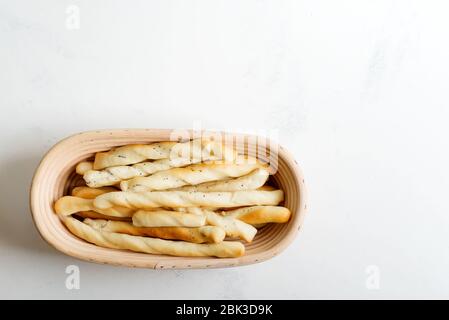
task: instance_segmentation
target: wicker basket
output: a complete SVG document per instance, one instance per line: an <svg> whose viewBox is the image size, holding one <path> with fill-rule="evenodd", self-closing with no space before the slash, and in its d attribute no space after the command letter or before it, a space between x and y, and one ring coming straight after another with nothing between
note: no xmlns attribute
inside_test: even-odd
<svg viewBox="0 0 449 320"><path fill-rule="evenodd" d="M289 208L293 216L287 224L271 224L261 228L252 243L246 245L246 252L244 256L239 258L189 258L147 254L128 251L104 248L86 242L76 237L67 230L55 213L53 207L55 201L60 197L68 193L72 187L82 184L82 178L74 172L75 165L79 162L92 157L95 152L106 150L116 146L134 143L147 143L169 140L172 130L166 129L119 129L84 132L69 137L56 144L44 157L36 171L32 182L30 200L32 215L36 226L42 237L50 244L58 250L74 257L88 261L107 264L160 269L183 268L211 268L230 267L255 263L269 259L280 253L292 242L300 228L306 209L306 191L302 173L293 157L282 147L278 147L278 169L271 181L285 192L285 201L283 205ZM246 152L254 150L257 143L254 136L238 134L231 134L233 138L244 142Z"/></svg>

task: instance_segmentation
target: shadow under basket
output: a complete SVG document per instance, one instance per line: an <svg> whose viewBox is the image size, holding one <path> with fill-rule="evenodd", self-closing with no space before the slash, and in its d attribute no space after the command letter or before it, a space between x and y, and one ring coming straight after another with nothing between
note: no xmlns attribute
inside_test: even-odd
<svg viewBox="0 0 449 320"><path fill-rule="evenodd" d="M155 255L100 247L82 240L68 231L55 212L53 207L56 200L62 196L68 194L73 187L82 184L82 178L74 172L76 164L82 161L93 157L95 153L126 144L147 143L170 140L173 135L173 130L167 129L115 129L107 130L83 132L69 137L61 141L51 148L41 161L35 173L32 183L30 195L30 206L35 225L43 238L56 249L68 255L87 261L106 264L159 269L217 268L246 265L264 261L277 255L285 249L294 239L300 229L306 210L306 190L302 173L293 157L283 148L263 138L250 135L226 133L215 133L233 139L242 148L236 148L242 153L250 153L258 149L262 149L260 141L264 141L268 152L277 149L277 172L269 179L285 192L285 200L283 205L291 210L292 216L288 223L280 224L269 224L259 230L252 243L245 243L246 251L244 256L237 258L192 257L175 257L164 255ZM192 131L182 131L193 135Z"/></svg>

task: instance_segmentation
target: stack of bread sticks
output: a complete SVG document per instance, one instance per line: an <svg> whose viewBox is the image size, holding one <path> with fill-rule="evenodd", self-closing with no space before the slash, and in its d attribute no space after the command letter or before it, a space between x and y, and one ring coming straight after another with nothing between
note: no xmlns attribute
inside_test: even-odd
<svg viewBox="0 0 449 320"><path fill-rule="evenodd" d="M55 210L69 230L78 237L90 243L103 247L128 250L145 253L189 257L207 256L223 258L241 257L245 252L244 243L252 242L258 230L269 223L286 223L292 214L289 209L279 205L284 201L283 191L267 184L270 173L268 164L258 159L240 154L232 146L228 147L224 143L206 139L196 139L183 142L169 141L121 146L108 151L96 153L93 161L83 161L76 166L76 173L83 176L86 185L73 188L69 194L55 201Z"/></svg>

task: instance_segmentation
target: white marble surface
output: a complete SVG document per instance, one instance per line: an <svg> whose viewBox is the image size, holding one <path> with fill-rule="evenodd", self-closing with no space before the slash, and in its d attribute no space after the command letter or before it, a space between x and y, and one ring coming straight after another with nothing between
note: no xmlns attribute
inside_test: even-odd
<svg viewBox="0 0 449 320"><path fill-rule="evenodd" d="M134 1L0 1L0 298L194 298L449 298L448 125L449 44L448 39L448 1ZM41 240L32 223L28 207L28 190L33 172L44 152L57 141L70 134L88 129L126 127L173 128L191 127L198 122L204 128L244 131L257 133L278 130L280 142L292 151L304 170L310 193L310 211L299 237L283 254L265 263L233 269L211 270L161 271L121 268L81 262L59 253ZM65 267L72 264L79 265L81 276L80 290L67 290ZM373 264L380 272L378 289L366 284ZM74 12L72 5L80 10L80 29L68 16Z"/></svg>

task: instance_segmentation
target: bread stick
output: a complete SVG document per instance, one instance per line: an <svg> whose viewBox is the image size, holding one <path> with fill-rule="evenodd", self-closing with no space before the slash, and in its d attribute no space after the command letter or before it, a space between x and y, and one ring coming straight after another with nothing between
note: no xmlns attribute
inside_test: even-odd
<svg viewBox="0 0 449 320"><path fill-rule="evenodd" d="M83 177L87 185L91 187L111 186L116 184L123 180L127 180L137 177L145 177L160 171L168 170L174 168L182 167L198 163L202 161L209 161L213 160L217 161L221 160L223 156L227 157L225 162L231 162L236 158L236 153L233 149L229 149L224 152L212 153L205 152L201 157L194 157L189 155L185 157L163 159L138 163L131 166L118 166L106 168L102 170L90 170L86 172ZM214 142L210 142L211 145Z"/></svg>
<svg viewBox="0 0 449 320"><path fill-rule="evenodd" d="M198 139L190 141L177 143L172 141L152 143L147 145L141 144L128 145L116 148L106 152L100 152L96 154L93 169L100 170L109 167L116 166L120 166L138 163L147 160L170 159L184 158L189 157L201 159L206 154L214 154L222 159L226 159L227 148L222 148L223 144L206 139Z"/></svg>
<svg viewBox="0 0 449 320"><path fill-rule="evenodd" d="M123 217L130 217L134 214L134 210L128 208L120 207L112 207L105 209L95 208L93 199L86 199L77 197L69 196L64 196L57 200L55 204L55 209L56 213L63 216L67 216L81 211L94 211L108 216Z"/></svg>
<svg viewBox="0 0 449 320"><path fill-rule="evenodd" d="M169 158L170 151L177 142L166 141L168 142L159 142L146 145L144 144L131 144L116 148L106 152L98 152L95 157L93 169L98 170L114 166L134 164L149 159L162 159Z"/></svg>
<svg viewBox="0 0 449 320"><path fill-rule="evenodd" d="M135 192L112 192L103 194L97 197L94 201L94 207L103 209L110 208L115 206L138 209L165 207L175 208L180 207L208 207L227 208L257 205L276 205L283 201L283 190L265 191L256 191L214 192L206 192L166 191L144 192L137 193Z"/></svg>
<svg viewBox="0 0 449 320"><path fill-rule="evenodd" d="M281 206L253 206L251 207L245 207L229 211L223 212L226 217L232 217L240 220L252 225L258 224L271 223L285 223L290 219L291 213L289 209Z"/></svg>
<svg viewBox="0 0 449 320"><path fill-rule="evenodd" d="M136 211L132 218L133 225L137 227L197 227L204 226L206 221L206 217L193 214L162 210L158 211L146 211L140 210Z"/></svg>
<svg viewBox="0 0 449 320"><path fill-rule="evenodd" d="M79 186L81 187L76 187L72 190L71 195L77 197L88 199L93 199L102 194L109 192L117 191L117 189L112 187L91 188L89 187Z"/></svg>
<svg viewBox="0 0 449 320"><path fill-rule="evenodd" d="M176 168L156 173L147 177L137 177L120 183L120 187L122 191L134 191L138 192L142 191L165 190L190 185L197 185L202 183L240 177L247 174L256 169L260 168L263 164L257 162L255 163L241 163L243 164L232 163L228 164L224 163L203 163L181 168Z"/></svg>
<svg viewBox="0 0 449 320"><path fill-rule="evenodd" d="M94 220L92 219L84 219L84 223L89 225L98 230L102 231L122 233L138 236L147 236L171 240L181 240L196 243L218 243L223 241L225 237L225 231L221 228L213 226L203 226L195 228L179 227L135 227L132 223L119 221L111 221L99 219Z"/></svg>
<svg viewBox="0 0 449 320"><path fill-rule="evenodd" d="M220 243L206 244L200 244L181 241L173 241L154 238L135 236L120 233L99 231L71 217L63 217L63 221L67 227L73 234L86 241L103 247L117 249L127 249L137 252L141 252L153 254L163 254L175 256L196 257L203 256L214 256L224 258L240 257L244 254L245 248L243 244L239 242L224 241Z"/></svg>
<svg viewBox="0 0 449 320"><path fill-rule="evenodd" d="M188 213L196 214L200 216L205 216L207 224L210 225L219 227L223 229L228 237L233 238L237 238L245 240L247 242L251 242L257 233L257 229L249 224L234 218L230 216L223 216L215 212L201 208L195 207L187 208Z"/></svg>
<svg viewBox="0 0 449 320"><path fill-rule="evenodd" d="M88 171L93 169L93 162L88 161L84 161L77 164L79 165L76 166L76 170L75 170L77 174L82 175L83 175Z"/></svg>
<svg viewBox="0 0 449 320"><path fill-rule="evenodd" d="M269 172L265 169L260 168L253 171L248 174L234 179L230 179L222 181L216 181L203 183L198 185L181 187L176 189L178 191L184 191L207 192L230 192L234 191L255 190L263 186L267 180L269 176Z"/></svg>

